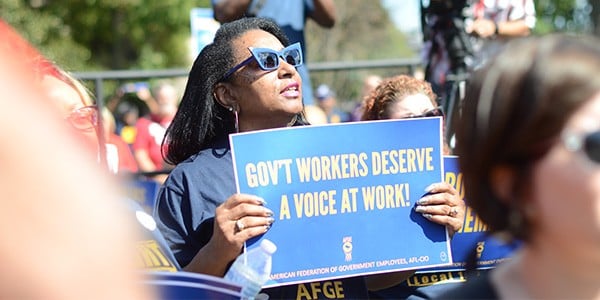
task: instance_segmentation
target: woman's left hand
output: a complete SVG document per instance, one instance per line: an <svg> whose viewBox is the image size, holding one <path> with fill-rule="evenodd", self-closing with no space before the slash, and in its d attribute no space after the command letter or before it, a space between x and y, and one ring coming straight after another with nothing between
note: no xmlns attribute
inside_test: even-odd
<svg viewBox="0 0 600 300"><path fill-rule="evenodd" d="M426 190L428 194L419 199L415 208L416 212L420 213L429 220L447 227L450 235L452 237L454 233L458 231L462 228L465 214L465 204L453 186L444 182L429 185Z"/></svg>

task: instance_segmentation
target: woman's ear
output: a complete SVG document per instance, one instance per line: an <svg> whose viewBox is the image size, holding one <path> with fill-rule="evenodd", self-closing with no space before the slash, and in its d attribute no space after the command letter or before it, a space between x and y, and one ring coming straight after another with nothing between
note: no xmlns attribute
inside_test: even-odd
<svg viewBox="0 0 600 300"><path fill-rule="evenodd" d="M213 95L218 103L230 111L235 109L236 111L237 104L235 100L235 98L232 94L230 88L224 83L221 82L216 84L213 90Z"/></svg>
<svg viewBox="0 0 600 300"><path fill-rule="evenodd" d="M503 203L510 205L516 196L512 194L515 192L515 180L517 180L515 170L514 168L505 165L501 165L493 168L490 175L491 182L491 186L493 191L500 199Z"/></svg>

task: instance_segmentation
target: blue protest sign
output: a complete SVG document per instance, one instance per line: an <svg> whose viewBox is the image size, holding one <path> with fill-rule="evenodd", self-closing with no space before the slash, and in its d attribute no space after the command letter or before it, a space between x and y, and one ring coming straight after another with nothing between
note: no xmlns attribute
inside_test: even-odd
<svg viewBox="0 0 600 300"><path fill-rule="evenodd" d="M454 235L451 241L453 264L448 266L429 269L418 270L418 273L433 272L458 271L464 270L469 256L474 251L476 251L478 269L485 269L492 268L498 263L509 258L513 252L518 246L518 244L507 244L492 237L486 235L487 229L487 225L483 223L473 210L467 206L465 217L462 229ZM454 156L444 156L445 181L454 186L464 200L464 185L461 173L458 164L458 157Z"/></svg>
<svg viewBox="0 0 600 300"><path fill-rule="evenodd" d="M408 120L391 120L294 127L235 134L230 136L238 192L259 195L267 201L267 207L274 211L275 224L263 237L273 241L279 249L274 253L271 279L265 287L435 266L451 264L450 245L445 227L433 223L414 211L415 202L424 195L426 186L443 180L442 156L441 117Z"/></svg>

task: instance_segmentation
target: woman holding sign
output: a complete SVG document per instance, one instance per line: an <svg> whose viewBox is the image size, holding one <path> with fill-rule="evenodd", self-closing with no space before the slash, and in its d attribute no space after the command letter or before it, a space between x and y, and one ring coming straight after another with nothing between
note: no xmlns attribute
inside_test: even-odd
<svg viewBox="0 0 600 300"><path fill-rule="evenodd" d="M414 118L444 116L441 107L437 106L436 96L428 82L406 75L400 75L384 79L367 98L362 120L406 119ZM427 206L418 205L415 210L432 221L448 227L451 233L462 229L465 211L465 204L454 187L447 183L439 183L431 186L435 187L428 192L432 193L421 200L427 199ZM369 277L367 281L375 281L378 288L372 288L371 298L382 299L391 299L406 298L410 296L428 298L444 289L447 285L439 285L443 282L459 282L459 274L452 275L450 271L445 274L437 277L436 281L429 284L420 283L415 285L409 283L410 279L394 286L395 281L387 274ZM418 288L432 285L435 283L439 284L432 289L428 287L427 291ZM449 154L449 148L445 145L444 154ZM385 284L388 280L390 284Z"/></svg>
<svg viewBox="0 0 600 300"><path fill-rule="evenodd" d="M203 49L196 60L190 72L186 90L177 113L167 132L164 143L168 146L167 161L176 165L159 193L155 211L158 226L168 241L179 263L188 271L223 276L231 262L241 253L244 242L265 233L274 221L273 212L264 206L265 200L253 195L237 194L228 136L232 133L306 124L303 117L301 79L295 68L303 63L301 50L298 44L290 45L279 27L269 20L260 18L245 18L221 25L215 36L214 42ZM368 297L365 281L363 277L355 277L287 286L264 290L272 298L340 298L363 299ZM432 210L431 214L458 215L463 211L449 208L445 212Z"/></svg>
<svg viewBox="0 0 600 300"><path fill-rule="evenodd" d="M491 272L443 295L440 299L600 299L600 41L590 36L579 37L554 34L511 42L504 51L474 76L479 79L468 86L461 119L456 133L460 167L464 173L466 197L481 219L490 226L492 232L507 233L511 238L523 240L522 248L516 252L512 259L501 264Z"/></svg>
<svg viewBox="0 0 600 300"><path fill-rule="evenodd" d="M228 136L232 133L307 124L304 120L301 88L302 82L296 68L304 62L299 44L290 45L287 38L278 26L270 20L259 18L244 18L222 25L215 35L214 42L203 49L197 58L190 72L186 89L176 116L168 129L164 143L169 147L166 160L176 166L169 176L159 194L155 210L155 218L179 263L187 271L223 276L231 263L241 252L245 241L265 233L274 221L273 212L264 206L265 200L253 195L237 194ZM357 277L268 289L264 291L272 298L295 298L304 295L314 298L368 298L364 278Z"/></svg>

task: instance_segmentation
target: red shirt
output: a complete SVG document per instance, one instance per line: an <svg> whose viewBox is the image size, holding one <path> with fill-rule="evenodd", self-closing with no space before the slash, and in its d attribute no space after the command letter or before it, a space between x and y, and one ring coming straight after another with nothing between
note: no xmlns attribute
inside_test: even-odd
<svg viewBox="0 0 600 300"><path fill-rule="evenodd" d="M155 166L155 170L163 170L163 160L161 152L161 144L167 128L144 117L138 119L136 126L136 137L133 146L134 151L145 149L148 152L151 159Z"/></svg>

